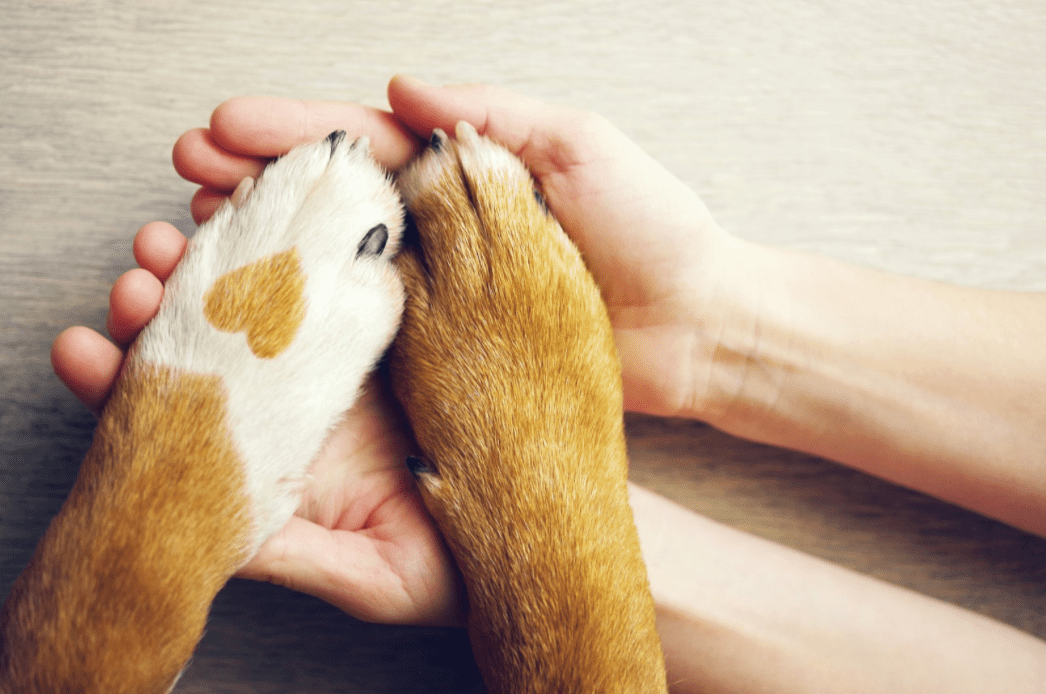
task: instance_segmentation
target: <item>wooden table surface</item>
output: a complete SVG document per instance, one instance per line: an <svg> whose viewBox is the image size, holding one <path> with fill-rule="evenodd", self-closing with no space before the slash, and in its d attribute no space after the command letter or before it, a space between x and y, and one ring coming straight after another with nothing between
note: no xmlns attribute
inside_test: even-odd
<svg viewBox="0 0 1046 694"><path fill-rule="evenodd" d="M5 594L68 491L95 422L52 375L47 349L59 330L77 323L103 330L110 284L133 263L129 245L135 229L153 219L170 220L188 234L191 187L170 166L170 146L183 130L206 124L210 109L231 95L256 94L351 100L383 106L386 80L401 70L434 82L484 81L605 114L703 197L724 228L751 240L823 254L888 270L977 286L1046 291L1046 7L1038 2L885 3L757 0L719 3L562 1L558 3L370 0L298 3L75 1L0 4L0 244L0 597ZM628 416L634 479L712 518L866 573L978 611L1046 638L1046 541L825 461L731 438L698 423ZM220 594L204 642L177 692L455 692L473 689L478 679L462 631L365 625L314 599L268 585L236 580Z"/></svg>

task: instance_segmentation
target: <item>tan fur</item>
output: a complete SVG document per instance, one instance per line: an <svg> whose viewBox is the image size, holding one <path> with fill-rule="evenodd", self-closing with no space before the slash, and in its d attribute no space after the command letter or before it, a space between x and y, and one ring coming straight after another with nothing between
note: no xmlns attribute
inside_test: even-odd
<svg viewBox="0 0 1046 694"><path fill-rule="evenodd" d="M305 311L304 293L305 283L296 249L292 249L261 259L224 275L217 280L204 296L204 314L210 324L225 332L245 332L249 348L258 358L272 358L278 355L291 343L304 317Z"/></svg>
<svg viewBox="0 0 1046 694"><path fill-rule="evenodd" d="M401 180L408 207L419 231L421 248L406 249L398 260L408 291L407 305L391 359L394 389L404 406L430 469L416 472L425 501L445 535L465 579L470 607L469 634L486 683L491 692L666 692L663 658L654 620L654 609L627 495L620 368L605 305L577 250L535 198L531 176L505 152L499 150L460 125L458 143L439 140Z"/></svg>
<svg viewBox="0 0 1046 694"><path fill-rule="evenodd" d="M218 377L175 375L163 368L136 365L125 371L105 409L75 487L15 585L0 617L0 634L19 636L0 647L0 693L13 694L44 692L95 692L146 694L166 691L183 667L202 634L208 606L221 587L244 560L250 525L241 466L224 425L224 403Z"/></svg>

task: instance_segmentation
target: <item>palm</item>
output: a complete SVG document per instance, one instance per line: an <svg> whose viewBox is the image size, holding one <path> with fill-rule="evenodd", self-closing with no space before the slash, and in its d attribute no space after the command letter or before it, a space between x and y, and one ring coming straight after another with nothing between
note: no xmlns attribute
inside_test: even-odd
<svg viewBox="0 0 1046 694"><path fill-rule="evenodd" d="M378 622L453 623L461 620L457 574L435 526L425 510L403 459L412 451L413 441L397 410L378 381L372 377L356 406L332 435L312 469L312 478L296 518L263 547L241 574L247 577L269 579L319 596L358 618ZM322 580L296 580L297 569L322 574Z"/></svg>

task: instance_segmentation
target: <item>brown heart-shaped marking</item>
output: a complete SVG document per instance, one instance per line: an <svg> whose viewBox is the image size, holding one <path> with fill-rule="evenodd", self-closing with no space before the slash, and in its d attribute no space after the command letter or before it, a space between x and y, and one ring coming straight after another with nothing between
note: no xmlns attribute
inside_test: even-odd
<svg viewBox="0 0 1046 694"><path fill-rule="evenodd" d="M204 296L204 315L217 330L233 333L245 331L249 348L259 358L274 358L290 345L305 314L304 288L305 282L296 249L292 249L263 258L221 276Z"/></svg>

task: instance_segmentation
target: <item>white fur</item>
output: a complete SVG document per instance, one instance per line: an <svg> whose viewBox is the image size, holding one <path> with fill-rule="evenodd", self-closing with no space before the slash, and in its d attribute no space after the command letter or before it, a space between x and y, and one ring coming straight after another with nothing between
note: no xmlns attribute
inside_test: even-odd
<svg viewBox="0 0 1046 694"><path fill-rule="evenodd" d="M385 173L370 157L366 140L339 143L333 152L330 140L301 146L270 165L238 208L226 203L209 222L200 227L167 287L160 310L137 341L133 358L197 374L216 374L222 379L228 402L228 424L245 467L255 529L251 552L286 523L299 505L306 472L332 426L355 401L362 383L392 339L402 310L404 288L390 260L399 247L403 215L400 199ZM259 358L251 352L244 334L219 331L205 319L204 295L222 274L295 247L305 276L305 316L290 346L273 358ZM370 229L383 222L388 228L389 240L381 255L356 257L359 244Z"/></svg>

